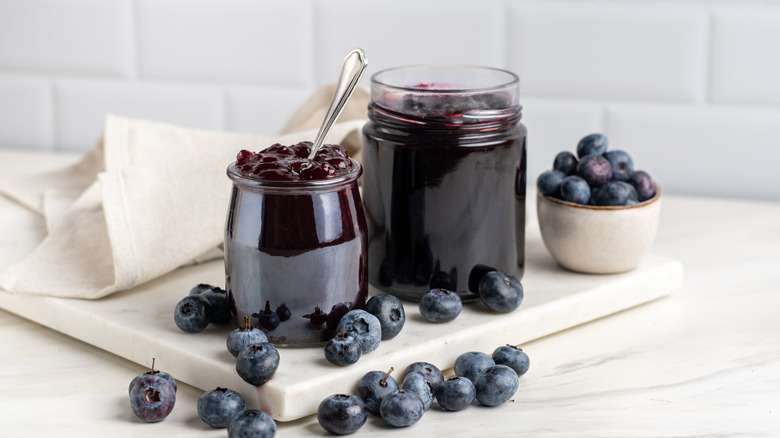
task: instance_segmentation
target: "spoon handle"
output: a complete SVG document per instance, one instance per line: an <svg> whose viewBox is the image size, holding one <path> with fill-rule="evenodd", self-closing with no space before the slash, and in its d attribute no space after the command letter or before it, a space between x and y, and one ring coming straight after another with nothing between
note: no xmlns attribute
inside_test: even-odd
<svg viewBox="0 0 780 438"><path fill-rule="evenodd" d="M365 54L361 48L354 49L345 57L336 90L322 124L316 137L309 155L307 159L312 160L323 143L332 126L343 110L346 104L360 80L366 68L367 64Z"/></svg>

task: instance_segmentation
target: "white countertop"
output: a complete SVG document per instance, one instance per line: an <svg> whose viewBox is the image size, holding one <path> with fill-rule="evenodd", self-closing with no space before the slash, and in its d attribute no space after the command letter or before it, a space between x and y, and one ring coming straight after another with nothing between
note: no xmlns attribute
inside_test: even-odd
<svg viewBox="0 0 780 438"><path fill-rule="evenodd" d="M531 360L531 369L522 379L512 402L492 409L474 405L461 412L428 411L415 426L394 430L373 416L355 436L474 436L504 432L505 436L564 437L673 437L780 436L780 256L780 204L760 202L682 197L665 194L660 229L651 252L684 262L685 286L671 296L523 345ZM146 424L136 420L129 407L127 389L130 380L145 369L133 363L9 313L0 312L0 437L47 436L226 436L225 430L213 430L198 418L195 405L203 391L181 384L173 414L161 423ZM34 163L40 168L60 165L75 157L0 149L0 176L23 173ZM327 436L312 416L289 423L280 423L277 436Z"/></svg>

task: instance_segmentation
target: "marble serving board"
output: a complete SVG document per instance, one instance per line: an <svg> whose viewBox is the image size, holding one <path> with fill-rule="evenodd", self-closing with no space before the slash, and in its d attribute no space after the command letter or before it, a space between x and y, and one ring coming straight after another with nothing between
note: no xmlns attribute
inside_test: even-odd
<svg viewBox="0 0 780 438"><path fill-rule="evenodd" d="M226 386L239 391L247 398L249 405L267 410L279 421L289 421L313 414L322 398L334 393L352 393L358 378L368 371L395 369L393 376L400 380L405 366L416 361L426 361L445 369L451 368L457 355L467 351L489 352L503 344L518 345L667 295L682 285L683 269L679 262L650 254L634 271L613 275L587 275L570 272L558 267L548 254L535 227L529 226L526 247L527 258L524 278L525 298L520 308L511 314L498 315L488 311L479 302L468 303L459 317L450 323L435 324L424 321L414 303L406 303L407 324L396 338L382 342L376 351L364 355L357 364L342 368L329 364L324 358L322 348L280 349L281 363L275 377L262 387L256 388L244 382L235 372L235 360L225 348L225 338L232 327L212 325L199 334L188 334L178 330L173 321L173 310L177 302L197 283L221 284L224 278L223 263L218 261L183 268L142 286L95 301L16 295L0 292L0 307L142 365L150 365L152 358L156 358L157 367L172 374L176 379L205 390Z"/></svg>

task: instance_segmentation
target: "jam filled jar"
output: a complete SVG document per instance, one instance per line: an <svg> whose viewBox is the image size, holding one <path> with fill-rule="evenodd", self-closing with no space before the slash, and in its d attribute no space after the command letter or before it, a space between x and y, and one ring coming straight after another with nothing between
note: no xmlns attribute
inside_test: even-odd
<svg viewBox="0 0 780 438"><path fill-rule="evenodd" d="M363 170L358 162L346 157L346 150L339 146L325 145L312 162L306 158L311 147L310 141L291 146L274 145L258 153L240 152L237 160L226 169L233 184L225 231L225 260L228 303L236 326L248 315L253 326L264 330L271 343L278 346L304 347L322 345L335 335L336 324L348 310L364 307L368 291L367 274L367 244L366 223L357 181Z"/></svg>
<svg viewBox="0 0 780 438"><path fill-rule="evenodd" d="M444 288L458 292L464 298L473 298L481 273L494 269L521 277L524 263L526 165L526 129L520 122L518 78L513 72L476 66L421 65L395 68L378 72L371 78L371 99L368 112L370 121L363 127L363 198L368 225L369 283L400 298L417 301L431 288Z"/></svg>

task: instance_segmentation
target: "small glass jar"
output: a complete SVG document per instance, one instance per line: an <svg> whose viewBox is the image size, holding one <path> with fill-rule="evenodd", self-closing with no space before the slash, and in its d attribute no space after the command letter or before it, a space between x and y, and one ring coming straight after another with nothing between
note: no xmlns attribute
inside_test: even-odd
<svg viewBox="0 0 780 438"><path fill-rule="evenodd" d="M252 325L265 331L271 343L278 346L303 347L322 345L335 335L335 327L341 315L352 309L364 307L367 295L367 245L366 222L357 182L362 172L360 164L352 159L353 169L345 176L330 179L310 181L262 181L241 175L233 162L226 170L233 185L225 232L225 261L228 301L234 322L238 327L244 316L249 316Z"/></svg>
<svg viewBox="0 0 780 438"><path fill-rule="evenodd" d="M477 66L422 65L390 69L376 73L371 81L370 121L363 127L363 196L369 231L369 283L403 299L418 300L431 288L444 288L456 291L464 298L473 298L479 276L487 269L495 269L522 277L524 261L526 162L526 129L520 122L518 77L509 71Z"/></svg>

